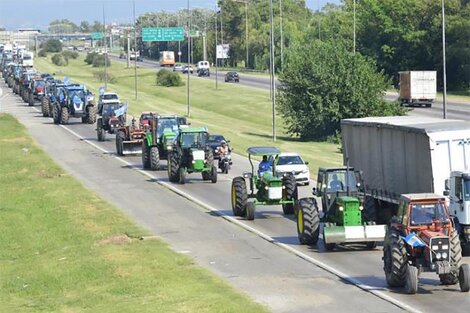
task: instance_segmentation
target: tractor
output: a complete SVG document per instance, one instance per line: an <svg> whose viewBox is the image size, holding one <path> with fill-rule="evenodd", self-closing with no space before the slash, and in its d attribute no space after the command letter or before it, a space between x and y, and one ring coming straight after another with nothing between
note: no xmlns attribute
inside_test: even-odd
<svg viewBox="0 0 470 313"><path fill-rule="evenodd" d="M34 106L35 100L41 101L44 95L45 84L45 80L43 78L39 77L33 77L31 80L27 89L28 96L27 97L29 106Z"/></svg>
<svg viewBox="0 0 470 313"><path fill-rule="evenodd" d="M179 182L180 184L184 184L186 179L186 175L192 173L201 173L203 180L207 181L209 180L213 183L217 183L217 168L214 164L213 150L207 145L208 132L206 128L182 128L173 142L171 149L169 149L167 171L170 182Z"/></svg>
<svg viewBox="0 0 470 313"><path fill-rule="evenodd" d="M174 115L160 115L151 113L147 124L145 124L146 119L142 116L141 117L142 124L148 125L145 139L142 144L142 163L144 169L158 170L160 167L160 159L168 159L168 151L172 149L173 142L179 132L180 126L187 125L186 117L181 117Z"/></svg>
<svg viewBox="0 0 470 313"><path fill-rule="evenodd" d="M66 86L62 84L62 81L55 79L47 81L46 82L44 90L44 95L41 100L41 110L44 118L45 117L52 117L53 107L56 98L56 94L58 94L58 90L61 86L64 87Z"/></svg>
<svg viewBox="0 0 470 313"><path fill-rule="evenodd" d="M326 250L333 250L339 244L364 244L367 249L375 249L378 241L382 241L385 235L386 225L375 225L374 221L365 216L363 209L361 193L362 188L361 177L361 173L350 167L339 167L337 168L320 168L318 172L317 187L313 189L313 195L321 198L323 215L321 218L315 198L309 198L299 203L297 215L297 225L298 237L301 244L315 245L318 241L320 232L320 224L322 224L323 239Z"/></svg>
<svg viewBox="0 0 470 313"><path fill-rule="evenodd" d="M233 215L243 217L249 220L253 220L255 216L256 205L282 205L283 214L293 214L298 200L298 192L295 177L290 173L278 173L272 163L273 158L281 152L275 147L251 147L247 149L249 161L251 166L251 172L246 172L241 176L235 177L232 181L231 189L232 205ZM269 158L271 166L262 171L261 166L256 174L253 163L252 156L261 156ZM247 190L247 183L245 179L247 179L249 190Z"/></svg>
<svg viewBox="0 0 470 313"><path fill-rule="evenodd" d="M454 285L459 283L461 292L468 292L470 288L470 265L462 263L462 252L458 233L453 224L446 203L446 199L442 196L431 194L404 194L400 197L397 215L392 217L391 224L387 231L384 243L383 254L384 270L387 283L389 287L404 287L408 295L417 293L419 275L424 272L433 272L438 275L442 285Z"/></svg>
<svg viewBox="0 0 470 313"><path fill-rule="evenodd" d="M136 122L133 118L130 125L123 125L116 129L116 151L118 155L123 156L129 154L137 154L141 153L141 145L145 138L145 131L141 128L136 126Z"/></svg>
<svg viewBox="0 0 470 313"><path fill-rule="evenodd" d="M70 117L81 118L82 123L94 124L96 119L95 106L91 95L88 91L85 86L77 84L69 84L58 90L58 94L55 98L55 101L53 107L53 119L55 124L67 124Z"/></svg>
<svg viewBox="0 0 470 313"><path fill-rule="evenodd" d="M98 141L105 141L106 137L106 131L110 134L114 134L118 129L123 127L126 123L126 115L124 114L118 117L116 117L115 111L121 108L123 105L118 102L107 102L99 103L98 108L96 121L96 125L97 137Z"/></svg>

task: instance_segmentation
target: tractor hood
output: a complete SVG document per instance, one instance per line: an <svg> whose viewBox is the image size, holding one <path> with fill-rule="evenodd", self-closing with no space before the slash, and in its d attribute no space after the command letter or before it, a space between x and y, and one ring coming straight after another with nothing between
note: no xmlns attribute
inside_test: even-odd
<svg viewBox="0 0 470 313"><path fill-rule="evenodd" d="M440 231L438 231L424 230L419 233L419 238L428 245L429 245L430 242L432 238L437 237L446 237L448 236L447 229L442 228L442 230Z"/></svg>

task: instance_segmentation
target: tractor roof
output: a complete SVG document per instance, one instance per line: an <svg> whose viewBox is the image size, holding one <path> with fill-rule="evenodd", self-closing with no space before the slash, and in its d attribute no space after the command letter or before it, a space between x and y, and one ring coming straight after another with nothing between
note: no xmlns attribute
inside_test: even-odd
<svg viewBox="0 0 470 313"><path fill-rule="evenodd" d="M435 200L444 199L444 197L436 194L430 193L412 193L410 194L403 194L401 195L401 199L407 201L426 200Z"/></svg>
<svg viewBox="0 0 470 313"><path fill-rule="evenodd" d="M347 167L345 166L341 166L343 167L321 167L319 168L319 172L329 172L346 171L347 169ZM354 171L354 169L353 167L349 167L349 171Z"/></svg>
<svg viewBox="0 0 470 313"><path fill-rule="evenodd" d="M182 128L180 131L180 133L200 133L202 132L207 133L207 128L203 127L199 127L197 128Z"/></svg>
<svg viewBox="0 0 470 313"><path fill-rule="evenodd" d="M281 153L280 150L274 147L251 147L247 149L247 153L251 155L259 156L264 155L277 155Z"/></svg>

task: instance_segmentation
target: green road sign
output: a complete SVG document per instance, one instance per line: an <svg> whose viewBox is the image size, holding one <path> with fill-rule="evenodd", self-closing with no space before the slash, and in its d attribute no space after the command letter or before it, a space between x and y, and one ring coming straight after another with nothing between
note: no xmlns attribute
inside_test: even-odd
<svg viewBox="0 0 470 313"><path fill-rule="evenodd" d="M184 41L184 29L181 27L174 27L172 28L142 28L142 39L145 43L145 41Z"/></svg>
<svg viewBox="0 0 470 313"><path fill-rule="evenodd" d="M94 40L101 39L104 37L104 34L100 32L95 32L91 34L91 38Z"/></svg>

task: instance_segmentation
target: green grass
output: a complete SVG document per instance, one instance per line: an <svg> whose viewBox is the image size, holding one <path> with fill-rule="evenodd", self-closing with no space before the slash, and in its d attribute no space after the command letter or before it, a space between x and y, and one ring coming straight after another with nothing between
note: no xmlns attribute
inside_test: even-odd
<svg viewBox="0 0 470 313"><path fill-rule="evenodd" d="M10 115L0 114L0 228L2 232L0 239L0 312L215 312L264 312L265 308L253 302L207 271L195 266L190 258L173 252L160 240L130 240L122 234L128 233L131 238L150 234L137 226L116 209L68 175L51 160L31 139L24 128Z"/></svg>
<svg viewBox="0 0 470 313"><path fill-rule="evenodd" d="M231 140L231 144L239 154L244 154L248 146L263 145L274 145L283 151L300 153L310 164L312 175L316 173L319 166L336 166L341 164L342 158L338 145L322 142L302 142L286 134L284 128L281 117L277 116L278 140L274 144L271 139L272 129L272 117L271 104L268 91L240 85L228 84L220 81L216 90L214 81L192 78L190 83L191 97L191 121L193 125L203 125L208 126L211 133L221 133ZM186 114L186 94L187 86L169 88L156 86L155 79L155 69L138 68L138 101L134 101L134 68L126 69L124 63L113 60L109 72L119 80L114 84L108 84L108 89L118 92L121 98L129 100L130 112L138 117L142 111L156 111L162 113ZM68 67L57 67L50 62L50 58L36 58L36 66L43 72L55 72L59 77L66 75L79 82L84 83L96 91L104 83L97 80L92 73L97 70L84 63L82 55L78 60L70 60Z"/></svg>

